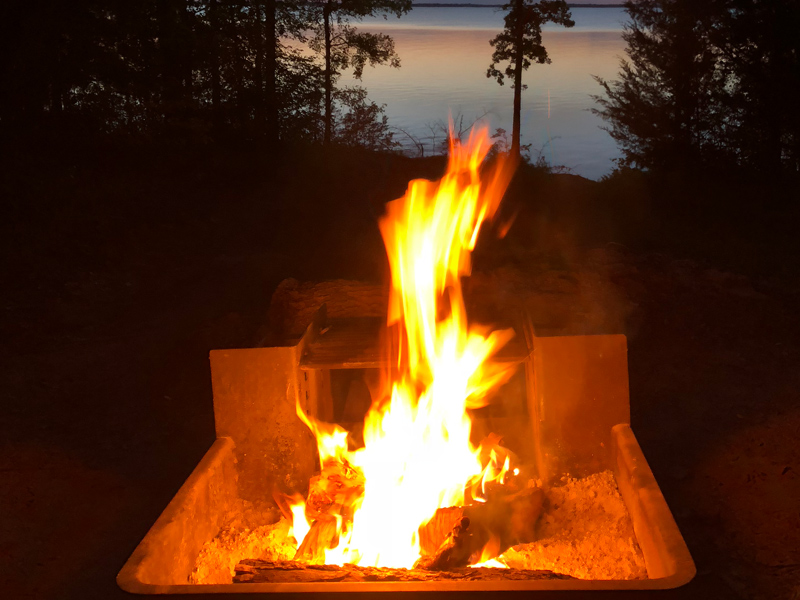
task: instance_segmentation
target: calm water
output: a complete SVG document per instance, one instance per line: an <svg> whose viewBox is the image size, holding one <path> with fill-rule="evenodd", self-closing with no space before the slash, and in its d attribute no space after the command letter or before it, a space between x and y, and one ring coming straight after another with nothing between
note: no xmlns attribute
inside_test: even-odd
<svg viewBox="0 0 800 600"><path fill-rule="evenodd" d="M426 141L426 154L431 150L431 128L447 120L448 112L463 116L466 124L485 114L491 131L498 127L511 131L513 92L509 84L502 86L484 76L493 52L488 41L502 29L503 13L495 8L448 8L416 7L404 18L370 19L360 25L365 30L385 32L393 37L402 62L400 70L383 67L365 69L363 82L372 100L385 105L390 124ZM626 16L622 8L572 8L576 25L570 30L548 25L544 30L543 42L552 60L550 65L533 64L523 77L528 89L523 92L522 121L522 144L530 144L533 157L541 152L551 164L568 166L576 174L595 179L609 172L619 152L610 136L599 128L603 122L587 110L595 105L588 96L601 91L591 75L615 79L625 46L621 38L621 25Z"/></svg>

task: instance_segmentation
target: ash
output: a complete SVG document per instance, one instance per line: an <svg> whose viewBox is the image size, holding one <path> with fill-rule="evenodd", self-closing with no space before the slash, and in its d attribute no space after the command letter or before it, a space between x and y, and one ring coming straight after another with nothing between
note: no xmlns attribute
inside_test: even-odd
<svg viewBox="0 0 800 600"><path fill-rule="evenodd" d="M502 559L510 568L537 570L547 570L581 579L601 580L646 579L647 575L643 556L635 537L632 522L611 471L605 471L580 479L564 478L563 484L546 491L547 504L538 527L538 538L536 542L516 546L504 552Z"/></svg>
<svg viewBox="0 0 800 600"><path fill-rule="evenodd" d="M647 575L643 556L635 537L632 523L611 471L606 471L583 478L563 478L559 485L547 490L545 509L537 528L539 538L536 542L519 545L509 549L499 558L512 569L535 571L548 571L581 579L601 580L646 579ZM201 549L189 582L195 584L232 583L236 565L244 559L261 559L271 561L291 561L296 550L295 539L289 536L290 523L282 518L275 523L251 528L244 526L247 520L234 519Z"/></svg>
<svg viewBox="0 0 800 600"><path fill-rule="evenodd" d="M274 561L291 560L296 552L296 544L293 537L289 537L290 523L282 517L280 520L272 524L250 528L246 526L246 521L235 519L225 526L215 538L204 545L199 554L189 580L190 584L232 584L235 566L242 560L256 558Z"/></svg>

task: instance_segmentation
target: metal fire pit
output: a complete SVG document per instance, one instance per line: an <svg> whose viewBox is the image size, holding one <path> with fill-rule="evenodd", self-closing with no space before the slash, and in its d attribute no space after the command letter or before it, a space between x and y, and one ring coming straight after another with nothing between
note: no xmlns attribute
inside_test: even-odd
<svg viewBox="0 0 800 600"><path fill-rule="evenodd" d="M288 592L562 590L663 589L678 587L693 579L695 567L686 545L630 427L626 337L622 335L537 337L529 326L522 341L505 351L505 360L519 363L524 372L524 391L530 423L529 438L534 441L533 461L539 477L546 481L567 472L577 477L609 469L614 473L646 562L647 580L584 580L476 581L273 583L191 585L188 579L202 546L216 536L239 498L257 503L271 500L273 489L300 489L315 470L315 443L294 412L298 399L309 414L324 420L331 418L331 369L379 367L380 363L371 325L364 321L326 321L323 309L297 344L279 347L211 351L210 357L217 439L125 564L116 579L122 589L137 594Z"/></svg>

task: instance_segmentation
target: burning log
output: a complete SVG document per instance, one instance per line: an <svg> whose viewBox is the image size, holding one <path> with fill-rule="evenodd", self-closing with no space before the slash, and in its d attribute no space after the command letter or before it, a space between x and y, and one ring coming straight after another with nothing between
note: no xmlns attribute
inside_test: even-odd
<svg viewBox="0 0 800 600"><path fill-rule="evenodd" d="M477 503L469 506L438 509L433 518L418 530L422 557L415 566L426 569L442 570L462 567L497 556L513 545L535 541L535 528L542 511L544 494L540 488L527 488L512 494L504 494L501 487L494 489L485 503ZM489 550L487 544L492 539L496 540L492 555L480 557L483 549Z"/></svg>
<svg viewBox="0 0 800 600"><path fill-rule="evenodd" d="M312 564L323 564L325 561L325 550L337 547L339 539L336 517L329 515L320 515L313 523L310 529L296 553L294 557L294 561L300 561Z"/></svg>
<svg viewBox="0 0 800 600"><path fill-rule="evenodd" d="M473 561L469 559L485 545L485 541L482 536L473 534L469 529L471 520L465 516L460 518L446 539L433 554L421 557L415 564L413 568L434 571L447 571L468 566Z"/></svg>
<svg viewBox="0 0 800 600"><path fill-rule="evenodd" d="M322 514L330 513L334 507L349 507L364 494L365 479L362 473L348 464L335 460L327 460L324 465L320 474L310 479L306 513L309 518L313 519Z"/></svg>
<svg viewBox="0 0 800 600"><path fill-rule="evenodd" d="M418 529L421 554L423 556L429 556L435 554L440 547L450 535L453 529L464 516L464 507L451 507L438 509L431 520Z"/></svg>
<svg viewBox="0 0 800 600"><path fill-rule="evenodd" d="M344 566L328 565L309 565L292 561L284 561L274 562L257 559L247 559L237 563L233 583L309 583L332 582L380 582L449 580L456 581L529 580L573 579L571 577L546 571L486 568L464 568L447 571L433 571L386 568L364 567L349 564Z"/></svg>

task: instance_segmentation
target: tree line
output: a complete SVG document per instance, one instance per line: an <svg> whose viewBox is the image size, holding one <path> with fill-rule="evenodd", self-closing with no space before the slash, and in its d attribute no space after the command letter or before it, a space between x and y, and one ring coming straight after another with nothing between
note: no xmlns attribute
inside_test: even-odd
<svg viewBox="0 0 800 600"><path fill-rule="evenodd" d="M363 31L354 26L366 16L400 17L412 8L409 0L65 0L8 0L0 24L0 128L5 134L60 128L74 135L85 133L184 136L204 139L247 138L276 141L336 142L386 150L397 146L382 107L369 100L363 86L339 86L342 73L349 69L359 80L366 65L401 65L391 36ZM796 108L800 77L800 0L634 0L624 5L629 19L622 35L628 46L616 80L601 79L594 112L601 116L623 152L622 167L693 173L732 168L773 175L800 172L800 112ZM575 24L565 0L507 0L503 31L489 42L494 50L485 76L513 87L512 155L521 153L520 122L524 71L532 65L551 62L542 40L542 26L549 22L569 28Z"/></svg>
<svg viewBox="0 0 800 600"><path fill-rule="evenodd" d="M336 86L341 74L348 69L359 80L366 65L401 65L391 36L359 30L353 25L365 17L401 16L411 10L411 0L138 0L132 3L125 0L9 0L2 21L0 71L0 126L4 133L28 133L47 129L75 133L154 135L218 139L231 136L260 139L273 143L284 140L353 144L381 150L396 146L382 107L369 100L363 86ZM506 31L491 42L496 48L488 74L504 84L504 73L497 69L498 62L509 61L508 74L515 90L512 152L519 155L521 74L533 62L550 62L541 40L541 24L550 21L572 26L565 0L511 0L506 6Z"/></svg>
<svg viewBox="0 0 800 600"><path fill-rule="evenodd" d="M53 127L88 132L225 138L231 136L280 140L338 141L380 149L392 145L382 108L370 101L361 86L336 86L343 71L350 68L358 80L366 65L400 65L390 36L359 31L352 23L366 16L401 15L410 10L410 0L129 0L8 0L2 21L0 71L0 125L6 133L28 133Z"/></svg>
<svg viewBox="0 0 800 600"><path fill-rule="evenodd" d="M628 46L617 80L598 79L604 93L595 97L600 107L594 110L608 123L608 130L623 152L622 166L693 175L732 170L775 177L800 174L800 112L797 105L800 80L800 4L797 0L635 0L624 4L629 20L622 35Z"/></svg>

